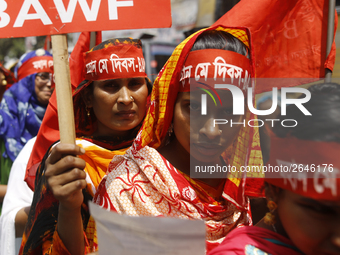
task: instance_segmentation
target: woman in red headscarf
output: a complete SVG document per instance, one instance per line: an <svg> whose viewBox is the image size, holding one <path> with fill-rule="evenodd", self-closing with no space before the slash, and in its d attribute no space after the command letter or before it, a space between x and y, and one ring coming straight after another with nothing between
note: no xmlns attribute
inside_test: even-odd
<svg viewBox="0 0 340 255"><path fill-rule="evenodd" d="M6 89L8 89L16 80L13 73L5 68L4 68L2 64L0 62L0 100L1 100ZM0 200L1 202L6 193L7 188L6 186L8 185L0 185ZM4 183L7 183L7 180L5 180Z"/></svg>
<svg viewBox="0 0 340 255"><path fill-rule="evenodd" d="M209 255L240 254L254 254L293 255L304 254L308 255L335 254L340 254L340 162L339 158L340 146L340 84L323 84L321 85L313 85L310 89L312 99L303 105L313 116L306 116L292 105L287 107L287 115L283 118L296 120L298 125L290 128L279 126L275 126L270 137L271 141L270 158L267 166L277 170L266 174L266 195L269 211L261 221L255 226L236 229L229 234L221 245L212 251Z"/></svg>
<svg viewBox="0 0 340 255"><path fill-rule="evenodd" d="M131 148L123 156L115 156L109 166L108 174L102 181L94 198L94 202L108 209L133 216L151 216L174 217L186 219L200 219L206 221L206 230L207 250L219 244L227 233L236 227L252 224L248 196L257 195L255 185L251 191L243 178L237 173L241 166L261 164L262 160L259 145L257 129L243 124L252 118L251 114L232 116L233 102L231 91L224 89L215 89L214 84L219 83L233 85L241 94L247 86L253 85L249 78L253 72L252 57L249 52L250 44L249 35L246 29L215 27L197 32L179 44L159 74L154 84L151 97L151 104L141 130ZM201 97L208 94L214 97L208 97L206 114L201 115ZM213 125L212 120L222 118L234 123L234 126L219 124ZM204 170L211 166L226 170L217 174L212 174ZM198 168L202 171L193 178L193 171ZM227 168L236 170L227 174ZM244 100L241 104L244 108Z"/></svg>
<svg viewBox="0 0 340 255"><path fill-rule="evenodd" d="M78 87L73 95L77 145L63 144L57 144L48 151L39 168L36 175L34 196L22 242L20 254L82 254L97 250L97 242L94 230L94 221L89 215L87 202L92 199L100 181L105 174L108 164L114 155L123 154L135 138L147 110L147 97L151 90L151 84L146 76L144 59L140 40L124 38L107 40L96 46L84 55L84 80Z"/></svg>
<svg viewBox="0 0 340 255"><path fill-rule="evenodd" d="M0 105L0 149L1 153L0 158L0 180L1 188L6 188L12 164L28 140L37 135L39 129L52 93L54 88L54 84L51 78L53 75L53 59L50 53L42 49L37 50L26 53L20 58L15 68L15 74L17 81L4 92ZM2 69L8 81L7 85L14 81L8 71ZM2 201L3 197L0 200Z"/></svg>

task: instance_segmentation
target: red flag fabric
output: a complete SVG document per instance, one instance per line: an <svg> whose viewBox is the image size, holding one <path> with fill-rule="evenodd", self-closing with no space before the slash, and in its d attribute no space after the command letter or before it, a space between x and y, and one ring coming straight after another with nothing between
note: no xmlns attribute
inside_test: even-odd
<svg viewBox="0 0 340 255"><path fill-rule="evenodd" d="M49 147L56 141L60 139L58 120L57 106L56 95L55 90L51 97L38 133L36 141L28 163L26 171L25 180L30 188L34 191L34 186L35 176L36 170L44 156ZM84 79L84 67L83 53L90 50L90 42L91 32L82 32L79 37L78 41L69 57L70 75L71 76L72 92ZM102 42L101 32L96 32L96 45Z"/></svg>
<svg viewBox="0 0 340 255"><path fill-rule="evenodd" d="M45 38L44 47L45 50L49 51L51 48L51 35L47 35Z"/></svg>
<svg viewBox="0 0 340 255"><path fill-rule="evenodd" d="M325 75L325 68L333 70L335 59L335 43L334 38L330 54L326 57L327 32L328 14L328 0L242 0L223 16L213 25L224 25L249 28L252 36L255 59L256 78L323 78ZM260 93L271 90L274 84L264 84L260 86L257 84L256 89L256 93ZM285 83L285 79L280 79L275 85L275 87L290 86L295 86L300 84L292 84L291 79ZM337 24L337 15L335 12L335 24L334 35L335 35Z"/></svg>

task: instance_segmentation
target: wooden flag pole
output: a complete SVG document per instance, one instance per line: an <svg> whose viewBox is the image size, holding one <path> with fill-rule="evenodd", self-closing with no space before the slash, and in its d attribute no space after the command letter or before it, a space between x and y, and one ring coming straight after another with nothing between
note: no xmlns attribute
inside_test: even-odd
<svg viewBox="0 0 340 255"><path fill-rule="evenodd" d="M75 144L75 137L76 139L75 130L74 113L73 109L72 90L71 85L69 64L68 60L67 37L65 33L61 35L53 35L51 36L53 55L53 60L56 89L58 116L59 127L60 135L60 139L61 143L70 143Z"/></svg>

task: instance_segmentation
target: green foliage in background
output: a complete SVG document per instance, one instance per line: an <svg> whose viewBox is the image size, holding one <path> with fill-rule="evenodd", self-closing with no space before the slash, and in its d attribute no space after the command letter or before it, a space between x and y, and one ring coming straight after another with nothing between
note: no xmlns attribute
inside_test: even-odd
<svg viewBox="0 0 340 255"><path fill-rule="evenodd" d="M16 58L16 59L20 58L20 56L26 52L25 38L3 38L1 39L0 40L0 62L4 64L5 58L6 56L10 58ZM33 46L35 48L33 49L44 48L45 36L39 36L41 37L36 37L36 39L37 43Z"/></svg>

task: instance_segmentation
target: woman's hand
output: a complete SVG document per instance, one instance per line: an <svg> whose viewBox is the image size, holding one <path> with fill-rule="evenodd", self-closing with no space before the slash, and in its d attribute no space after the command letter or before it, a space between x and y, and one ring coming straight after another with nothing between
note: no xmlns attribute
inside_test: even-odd
<svg viewBox="0 0 340 255"><path fill-rule="evenodd" d="M83 169L84 169L86 164L84 160L76 156L86 153L84 149L76 145L59 143L52 150L50 155L46 161L46 170L45 175L49 186L55 198L59 200L60 206L65 210L73 211L74 210L79 210L83 201L82 189L86 188L86 174Z"/></svg>
<svg viewBox="0 0 340 255"><path fill-rule="evenodd" d="M53 148L50 155L46 161L46 170L45 175L49 186L55 198L59 200L59 210L57 228L59 236L66 248L70 254L84 254L85 244L84 245L83 226L81 211L81 206L83 202L83 198L82 189L86 187L86 174L83 169L84 169L86 164L84 160L76 156L86 153L84 149L74 144L64 144L60 143Z"/></svg>

